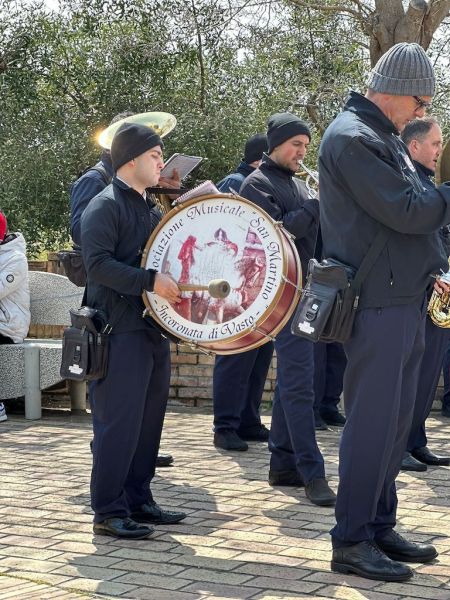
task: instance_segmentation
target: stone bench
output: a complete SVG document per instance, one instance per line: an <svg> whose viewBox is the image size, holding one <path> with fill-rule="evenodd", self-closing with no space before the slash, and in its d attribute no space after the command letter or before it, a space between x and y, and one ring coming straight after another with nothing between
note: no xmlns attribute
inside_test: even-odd
<svg viewBox="0 0 450 600"><path fill-rule="evenodd" d="M22 344L0 345L0 401L25 395L25 419L40 419L42 415L41 404L41 391L61 381L60 371L62 339L40 339L26 338ZM29 271L30 295L31 325L50 325L65 326L70 325L69 309L80 307L84 290L74 285L64 276L51 273ZM86 410L86 382L70 382L71 410Z"/></svg>

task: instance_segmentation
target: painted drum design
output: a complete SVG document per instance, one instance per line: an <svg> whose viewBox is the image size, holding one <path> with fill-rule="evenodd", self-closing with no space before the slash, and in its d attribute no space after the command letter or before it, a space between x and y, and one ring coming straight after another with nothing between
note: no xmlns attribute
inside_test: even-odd
<svg viewBox="0 0 450 600"><path fill-rule="evenodd" d="M182 302L174 307L157 294L146 292L142 295L151 315L167 330L183 340L211 352L222 354L230 354L256 348L275 336L290 317L298 301L301 282L301 269L299 257L289 234L264 211L244 198L223 194L198 197L178 205L165 216L150 238L143 254L142 266L172 275L181 288L185 285L196 290L182 292ZM230 286L230 293L224 298L211 297L206 286L215 280L226 280Z"/></svg>

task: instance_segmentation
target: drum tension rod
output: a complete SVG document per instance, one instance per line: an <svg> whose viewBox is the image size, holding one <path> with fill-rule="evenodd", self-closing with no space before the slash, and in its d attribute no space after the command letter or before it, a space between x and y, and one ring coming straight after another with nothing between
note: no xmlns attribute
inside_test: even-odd
<svg viewBox="0 0 450 600"><path fill-rule="evenodd" d="M303 290L303 288L299 286L295 283L288 279L286 276L282 275L282 279L284 282L289 284L293 286L297 291L302 292Z"/></svg>
<svg viewBox="0 0 450 600"><path fill-rule="evenodd" d="M276 338L275 337L270 335L263 331L255 325L251 328L252 331L256 331L262 335L266 338L271 341L275 341Z"/></svg>

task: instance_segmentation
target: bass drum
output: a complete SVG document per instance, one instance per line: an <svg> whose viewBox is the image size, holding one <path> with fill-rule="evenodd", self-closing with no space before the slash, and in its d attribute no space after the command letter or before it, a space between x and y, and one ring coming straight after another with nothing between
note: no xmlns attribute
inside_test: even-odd
<svg viewBox="0 0 450 600"><path fill-rule="evenodd" d="M217 354L232 354L256 348L273 338L289 319L298 302L302 277L299 257L290 234L259 207L242 197L225 194L198 196L178 205L165 216L151 235L144 251L141 266L171 275L181 286L189 283L191 287L206 287L213 280L222 279L229 283L231 290L226 298L211 297L206 289L182 292L182 302L174 306L155 293L144 292L143 299L149 313L163 328L193 347Z"/></svg>

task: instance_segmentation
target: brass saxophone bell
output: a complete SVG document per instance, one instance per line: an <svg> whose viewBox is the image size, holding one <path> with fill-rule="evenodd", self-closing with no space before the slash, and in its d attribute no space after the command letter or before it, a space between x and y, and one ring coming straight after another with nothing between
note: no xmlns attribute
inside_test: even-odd
<svg viewBox="0 0 450 600"><path fill-rule="evenodd" d="M163 137L169 133L175 126L177 121L174 115L164 112L148 112L131 115L110 125L99 134L97 140L100 146L107 150L111 149L111 145L114 135L121 125L125 123L125 122L130 123L140 124L148 127L154 129L159 136Z"/></svg>

